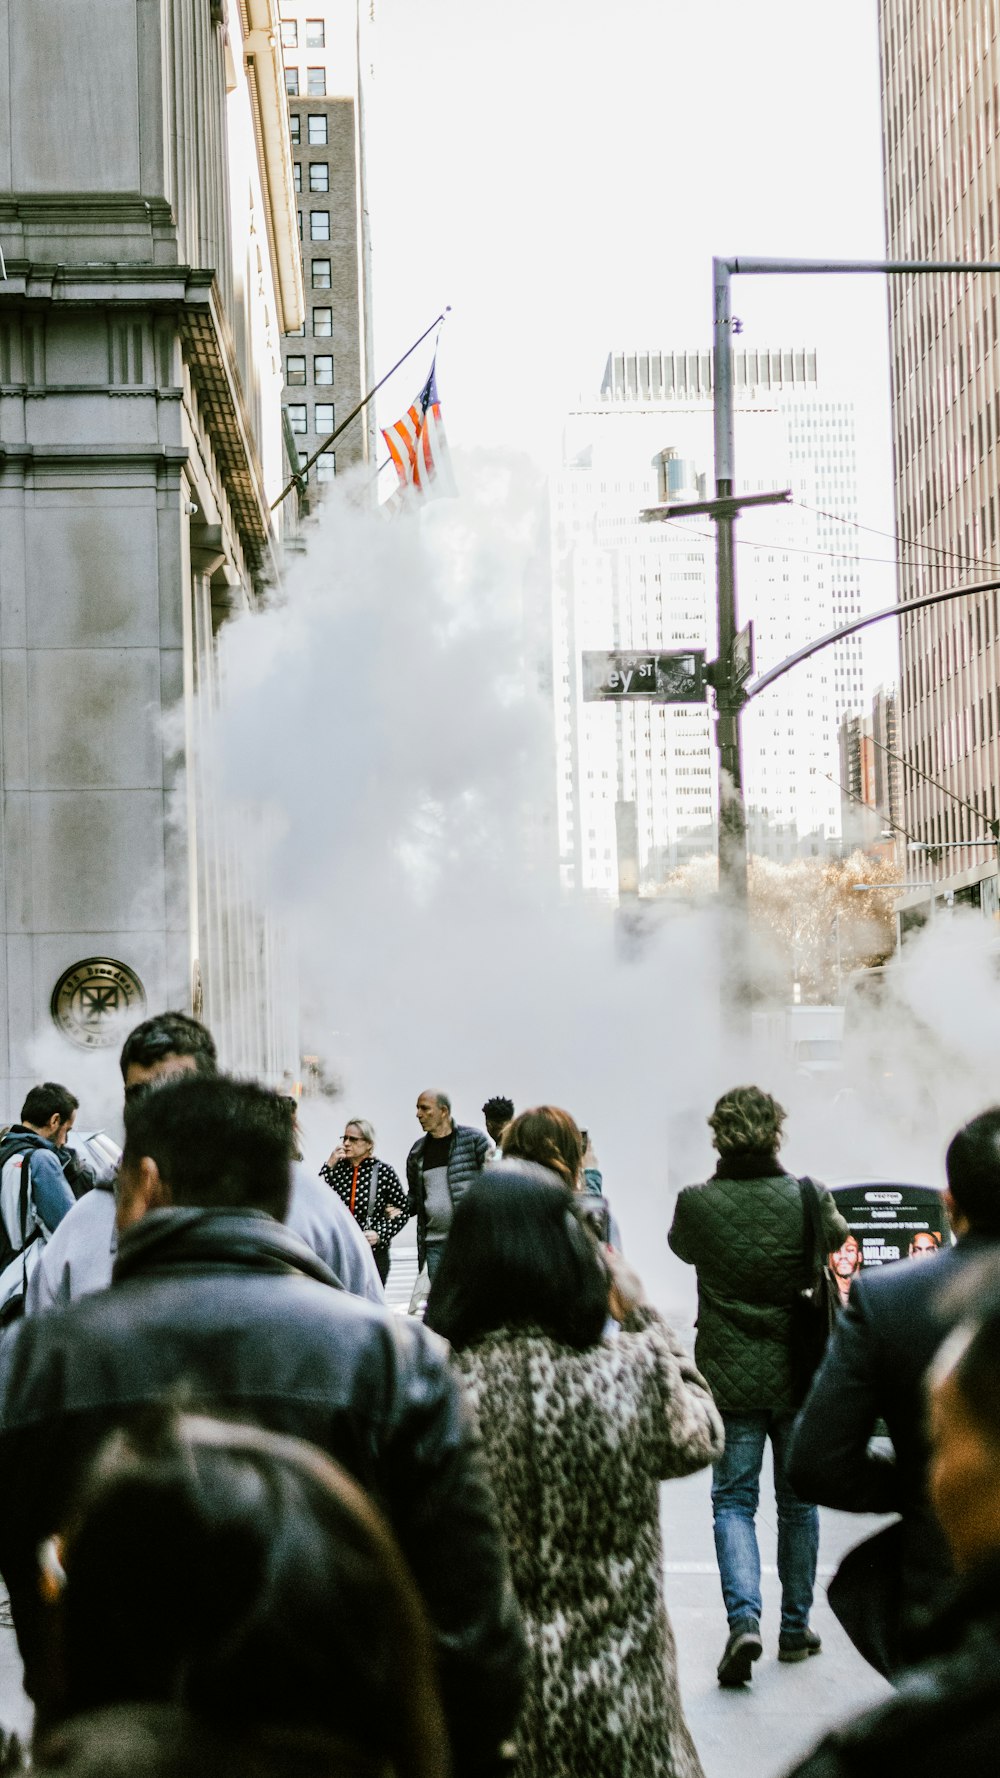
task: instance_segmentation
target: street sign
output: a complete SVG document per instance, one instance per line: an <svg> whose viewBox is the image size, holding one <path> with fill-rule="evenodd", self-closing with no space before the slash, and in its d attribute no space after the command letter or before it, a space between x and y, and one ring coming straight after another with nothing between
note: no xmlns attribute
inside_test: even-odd
<svg viewBox="0 0 1000 1778"><path fill-rule="evenodd" d="M731 657L731 677L733 686L738 689L752 676L754 669L754 651L753 624L751 620L733 639Z"/></svg>
<svg viewBox="0 0 1000 1778"><path fill-rule="evenodd" d="M643 699L663 703L705 703L705 650L661 651L659 650L582 651L583 701L634 701Z"/></svg>

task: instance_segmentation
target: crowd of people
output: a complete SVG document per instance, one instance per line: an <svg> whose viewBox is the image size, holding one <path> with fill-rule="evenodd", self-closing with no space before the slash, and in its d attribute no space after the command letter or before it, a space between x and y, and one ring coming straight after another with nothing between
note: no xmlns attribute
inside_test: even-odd
<svg viewBox="0 0 1000 1778"><path fill-rule="evenodd" d="M588 1135L565 1109L487 1100L484 1129L457 1123L443 1091L422 1090L404 1180L379 1156L372 1122L352 1116L318 1176L303 1162L294 1099L220 1072L212 1036L196 1019L168 1012L139 1025L122 1048L125 1146L114 1179L90 1177L70 1142L77 1099L55 1082L33 1087L0 1146L0 1560L35 1718L31 1771L76 1778L202 1773L260 1778L700 1778L701 1763L684 1715L664 1591L659 1484L711 1465L714 1536L727 1626L717 1682L731 1693L748 1687L766 1646L755 1518L765 1446L773 1450L781 1607L776 1659L795 1666L823 1652L812 1622L821 1504L893 1519L843 1561L828 1596L849 1637L893 1685L889 1701L830 1732L796 1769L799 1778L848 1778L878 1769L931 1774L948 1757L972 1774L994 1770L1000 1702L1000 1109L958 1131L947 1152L949 1240L880 1269L851 1266L847 1296L830 1274L832 1330L803 1367L803 1315L819 1308L817 1277L853 1237L830 1192L780 1165L783 1108L756 1086L726 1092L708 1117L718 1161L712 1178L679 1193L669 1245L697 1274L699 1313L693 1356L656 1309L624 1255ZM428 1292L424 1316L390 1313L383 1298L393 1241L412 1218ZM28 1757L11 1739L2 1768L21 1771Z"/></svg>

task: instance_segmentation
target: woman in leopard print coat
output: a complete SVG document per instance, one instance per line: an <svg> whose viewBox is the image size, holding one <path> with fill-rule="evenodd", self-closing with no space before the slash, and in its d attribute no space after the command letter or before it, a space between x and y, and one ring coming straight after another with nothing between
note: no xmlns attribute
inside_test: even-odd
<svg viewBox="0 0 1000 1778"><path fill-rule="evenodd" d="M577 1198L544 1169L519 1161L484 1173L459 1206L426 1314L428 1323L451 1340L477 1417L525 1621L529 1650L527 1696L518 1736L517 1778L701 1778L700 1763L683 1715L677 1681L675 1648L663 1596L658 1482L709 1465L723 1450L722 1426L707 1386L618 1254L604 1257L580 1217ZM616 1338L602 1337L609 1310L621 1326Z"/></svg>

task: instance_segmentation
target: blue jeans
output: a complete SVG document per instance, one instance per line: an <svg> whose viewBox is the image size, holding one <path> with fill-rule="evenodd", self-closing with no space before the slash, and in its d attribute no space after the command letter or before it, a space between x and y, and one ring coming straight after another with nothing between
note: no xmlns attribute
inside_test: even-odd
<svg viewBox="0 0 1000 1778"><path fill-rule="evenodd" d="M759 1551L754 1522L759 1499L759 1480L767 1437L771 1439L778 1522L777 1564L781 1588L781 1631L795 1633L807 1629L813 1597L819 1542L819 1515L815 1506L800 1501L789 1486L785 1476L786 1454L795 1415L757 1411L744 1413L722 1412L726 1441L723 1457L713 1466L712 1498L715 1542L723 1595L731 1630L751 1617L759 1622L762 1610Z"/></svg>

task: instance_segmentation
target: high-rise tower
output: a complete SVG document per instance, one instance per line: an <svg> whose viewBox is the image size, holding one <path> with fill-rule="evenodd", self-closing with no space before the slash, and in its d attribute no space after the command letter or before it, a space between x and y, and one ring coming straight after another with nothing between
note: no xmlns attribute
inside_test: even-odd
<svg viewBox="0 0 1000 1778"><path fill-rule="evenodd" d="M1000 278L982 275L897 277L890 281L892 403L895 447L900 602L962 581L993 576L1000 546ZM890 259L997 261L1000 257L1000 6L996 0L880 0L885 198ZM923 843L946 846L938 864L914 854L907 871L997 910L996 860L989 847L970 843L990 838L985 826L955 798L997 818L1000 752L1000 601L994 592L973 600L941 604L901 622L900 751L943 790L903 771L905 826Z"/></svg>
<svg viewBox="0 0 1000 1778"><path fill-rule="evenodd" d="M292 443L302 462L308 459L351 412L370 385L370 250L365 181L361 19L356 0L281 0L281 30L305 297L303 325L284 341L285 411ZM368 408L329 450L323 452L309 478L313 486L325 484L349 467L374 460L374 410Z"/></svg>
<svg viewBox="0 0 1000 1778"><path fill-rule="evenodd" d="M565 882L609 894L616 888L615 802L635 802L640 876L648 888L683 860L715 846L715 751L707 706L638 704L617 709L583 702L579 656L584 649L715 647L714 534L710 519L642 524L639 511L660 501L660 464L668 453L677 498L712 467L712 356L698 353L611 353L599 395L567 416L562 466L554 485L553 566L553 639L560 847ZM815 351L741 351L734 353L741 484L747 491L792 486L796 504L741 521L737 561L741 620L753 619L759 671L861 611L861 586L852 521L857 513L854 412L844 393L819 380ZM852 638L801 666L751 705L744 716L745 779L751 851L778 859L831 850L840 840L838 724L864 697L861 642Z"/></svg>

